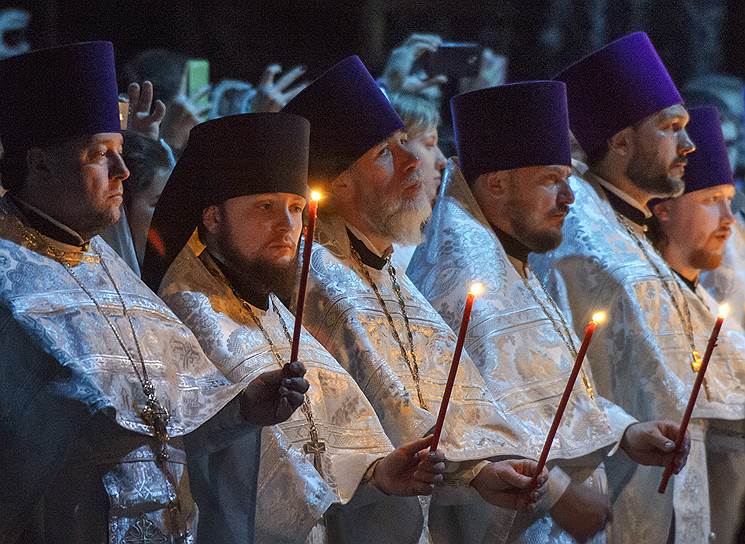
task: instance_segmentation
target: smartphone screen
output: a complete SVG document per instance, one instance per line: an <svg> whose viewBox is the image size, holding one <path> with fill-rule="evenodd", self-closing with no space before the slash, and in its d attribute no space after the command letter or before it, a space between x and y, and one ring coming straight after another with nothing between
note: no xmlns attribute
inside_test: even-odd
<svg viewBox="0 0 745 544"><path fill-rule="evenodd" d="M209 85L209 62L205 59L189 59L186 64L187 78L187 90L188 96L193 96L193 94L208 85ZM208 96L205 95L198 100L196 104L208 104Z"/></svg>
<svg viewBox="0 0 745 544"><path fill-rule="evenodd" d="M470 42L443 42L435 53L431 54L429 70L430 75L444 74L450 77L455 78L474 77L478 75L480 59L481 58L482 48L478 43Z"/></svg>

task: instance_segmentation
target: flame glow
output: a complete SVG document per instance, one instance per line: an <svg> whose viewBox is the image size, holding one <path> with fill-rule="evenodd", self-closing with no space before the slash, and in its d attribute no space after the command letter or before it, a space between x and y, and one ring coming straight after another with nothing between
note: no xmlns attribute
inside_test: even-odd
<svg viewBox="0 0 745 544"><path fill-rule="evenodd" d="M718 312L718 317L722 318L726 318L730 312L730 308L729 304L725 303L721 305L720 306Z"/></svg>
<svg viewBox="0 0 745 544"><path fill-rule="evenodd" d="M483 293L485 289L483 284L479 282L473 282L470 286L469 290L469 294L473 295L474 296L479 296Z"/></svg>
<svg viewBox="0 0 745 544"><path fill-rule="evenodd" d="M602 311L598 311L592 315L592 321L596 323L597 324L601 324L606 320L607 316L606 312Z"/></svg>
<svg viewBox="0 0 745 544"><path fill-rule="evenodd" d="M312 190L310 196L311 200L316 201L316 202L321 200L322 196L320 192L315 190Z"/></svg>

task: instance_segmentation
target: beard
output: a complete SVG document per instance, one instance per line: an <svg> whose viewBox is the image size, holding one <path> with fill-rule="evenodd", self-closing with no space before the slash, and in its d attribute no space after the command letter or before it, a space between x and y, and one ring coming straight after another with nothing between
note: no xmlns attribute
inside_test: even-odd
<svg viewBox="0 0 745 544"><path fill-rule="evenodd" d="M561 243L563 238L562 229L538 229L530 222L529 215L524 210L530 210L533 205L531 201L525 201L513 195L505 205L506 213L512 226L513 236L533 253L545 253L557 248ZM568 205L554 206L546 215L553 216L560 213L566 214L570 210Z"/></svg>
<svg viewBox="0 0 745 544"><path fill-rule="evenodd" d="M265 300L272 292L288 307L295 292L299 272L297 254L287 263L280 264L261 258L249 259L242 255L227 233L221 232L218 238L217 250L219 254L219 258L228 269L226 275L242 297L250 301L259 300Z"/></svg>
<svg viewBox="0 0 745 544"><path fill-rule="evenodd" d="M113 225L119 222L121 215L121 209L118 205L114 207L98 209L87 214L81 220L79 225L69 225L86 240L104 232Z"/></svg>
<svg viewBox="0 0 745 544"><path fill-rule="evenodd" d="M418 245L422 240L423 227L431 215L432 207L425 188L426 181L422 172L417 169L405 179L402 185L408 187L415 183L419 185L419 191L412 197L395 196L381 199L381 195L361 180L356 184L357 190L356 206L364 211L371 228L375 233L391 238L394 242L404 245Z"/></svg>
<svg viewBox="0 0 745 544"><path fill-rule="evenodd" d="M685 185L682 179L676 178L671 176L666 172L662 173L654 172L657 168L653 159L638 152L631 158L626 170L626 175L635 186L653 197L661 198L676 197L681 195L684 191ZM673 162L677 163L682 162L687 162L685 158L681 157L677 157Z"/></svg>

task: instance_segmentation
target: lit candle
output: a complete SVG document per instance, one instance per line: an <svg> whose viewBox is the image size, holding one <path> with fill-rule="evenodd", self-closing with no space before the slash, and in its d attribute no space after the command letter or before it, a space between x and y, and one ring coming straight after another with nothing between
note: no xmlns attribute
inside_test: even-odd
<svg viewBox="0 0 745 544"><path fill-rule="evenodd" d="M476 297L483 293L484 287L481 283L474 282L471 286L467 295L463 316L447 382L441 405L440 406L434 432L434 437L430 447L430 451L435 451L438 446L446 413L457 372L462 352L471 312Z"/></svg>
<svg viewBox="0 0 745 544"><path fill-rule="evenodd" d="M596 312L592 317L591 321L586 326L583 340L572 370L566 385L540 456L537 469L533 479L533 486L537 485L537 479L545 465L554 439L570 396L571 392L574 387L592 337L598 325L604 322L606 317L605 312Z"/></svg>
<svg viewBox="0 0 745 544"><path fill-rule="evenodd" d="M311 191L309 206L308 223L304 235L304 241L303 260L298 292L295 315L295 320L292 340L290 361L293 362L297 360L299 349L299 345L308 275L313 241L314 231L317 216L318 204L321 198L321 194L317 191Z"/></svg>
<svg viewBox="0 0 745 544"><path fill-rule="evenodd" d="M723 322L729 312L729 305L725 303L720 306L717 318L709 339L704 357L702 361L695 380L683 418L681 422L678 435L675 446L675 451L678 451L682 446L694 407L704 379L704 376L717 341ZM671 461L665 468L662 479L658 488L658 493L664 494L669 480L673 473L674 468Z"/></svg>

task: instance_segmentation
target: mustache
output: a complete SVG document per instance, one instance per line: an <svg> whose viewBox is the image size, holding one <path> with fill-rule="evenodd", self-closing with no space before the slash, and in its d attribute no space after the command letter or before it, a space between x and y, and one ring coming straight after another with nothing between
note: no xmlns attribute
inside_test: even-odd
<svg viewBox="0 0 745 544"><path fill-rule="evenodd" d="M678 157L672 162L672 166L676 166L680 165L685 166L688 164L688 159L685 157Z"/></svg>
<svg viewBox="0 0 745 544"><path fill-rule="evenodd" d="M570 207L568 204L564 204L556 206L552 209L550 215L562 215L566 216L569 213Z"/></svg>

